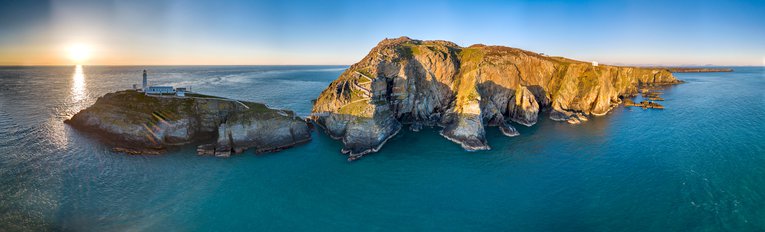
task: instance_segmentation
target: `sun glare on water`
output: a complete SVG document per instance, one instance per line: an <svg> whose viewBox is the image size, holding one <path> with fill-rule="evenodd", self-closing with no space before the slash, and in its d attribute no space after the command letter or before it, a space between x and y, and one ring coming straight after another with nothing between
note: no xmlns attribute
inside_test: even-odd
<svg viewBox="0 0 765 232"><path fill-rule="evenodd" d="M91 53L91 49L89 46L82 44L77 44L70 46L68 49L68 53L69 59L77 64L82 64L87 61L90 57Z"/></svg>

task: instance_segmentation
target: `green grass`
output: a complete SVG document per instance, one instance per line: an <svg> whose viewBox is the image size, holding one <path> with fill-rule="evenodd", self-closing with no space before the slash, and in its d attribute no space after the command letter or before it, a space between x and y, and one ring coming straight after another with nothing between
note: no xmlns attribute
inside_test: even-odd
<svg viewBox="0 0 765 232"><path fill-rule="evenodd" d="M463 66L468 65L478 65L481 61L485 55L481 47L470 47L468 48L463 48L459 53L460 59L463 64Z"/></svg>
<svg viewBox="0 0 765 232"><path fill-rule="evenodd" d="M367 69L369 68L362 68L364 69L355 70L365 76L369 77L371 79L375 79L376 77L376 75L372 75ZM361 78L365 81L361 83L365 83L369 81L365 79L367 78Z"/></svg>
<svg viewBox="0 0 765 232"><path fill-rule="evenodd" d="M359 101L343 106L342 108L338 109L338 113L343 114L358 116L364 116L368 113L367 110L369 106L368 102L366 101Z"/></svg>
<svg viewBox="0 0 765 232"><path fill-rule="evenodd" d="M557 81L556 85L555 87L551 86L550 86L553 91L552 90L551 96L551 100L557 99L564 84L565 84L566 80L565 78L568 71L569 65L568 63L559 63L552 79Z"/></svg>
<svg viewBox="0 0 765 232"><path fill-rule="evenodd" d="M209 98L226 99L226 98L215 96L208 95L196 93L191 93L187 92L186 94L185 92L186 97L194 97Z"/></svg>
<svg viewBox="0 0 765 232"><path fill-rule="evenodd" d="M249 111L256 113L274 113L276 110L268 108L265 104L258 103L252 102L241 102L244 104L249 107Z"/></svg>
<svg viewBox="0 0 765 232"><path fill-rule="evenodd" d="M408 42L402 44L402 48L401 52L405 57L409 58L426 54L428 52L437 51L441 51L442 47L447 49L442 49L449 51L444 45L432 43L416 43Z"/></svg>
<svg viewBox="0 0 765 232"><path fill-rule="evenodd" d="M589 91L591 89L598 85L598 81L599 73L592 68L586 68L588 69L584 72L582 74L578 79L578 86L577 86L580 93Z"/></svg>

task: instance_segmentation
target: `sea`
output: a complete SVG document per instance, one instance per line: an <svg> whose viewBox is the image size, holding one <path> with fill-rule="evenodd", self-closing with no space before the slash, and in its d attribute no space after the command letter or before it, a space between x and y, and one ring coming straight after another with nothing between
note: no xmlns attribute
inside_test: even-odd
<svg viewBox="0 0 765 232"><path fill-rule="evenodd" d="M406 130L392 138L381 150L351 163L340 152L342 144L316 129L312 142L275 153L257 154L250 151L227 158L197 156L194 146L186 146L162 155L130 155L114 152L93 135L73 129L62 121L94 103L99 96L140 84L142 70L148 70L150 83L191 88L194 92L265 103L274 108L290 109L305 117L311 112L311 101L348 66L55 66L51 67L0 67L0 231L429 231L765 231L765 67L733 67L734 73L679 73L674 75L685 83L663 89L663 110L618 107L605 116L595 117L578 126L549 120L545 114L534 127L515 125L521 136L505 137L495 128L487 128L490 151L468 152L438 135L439 128L427 128L418 132Z"/></svg>

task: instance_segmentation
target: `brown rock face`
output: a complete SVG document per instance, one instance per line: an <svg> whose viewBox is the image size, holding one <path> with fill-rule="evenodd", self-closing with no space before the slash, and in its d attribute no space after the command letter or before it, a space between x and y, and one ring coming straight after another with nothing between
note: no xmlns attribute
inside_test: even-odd
<svg viewBox="0 0 765 232"><path fill-rule="evenodd" d="M509 115L511 120L517 123L527 126L531 126L537 122L537 118L539 111L539 104L536 100L535 96L524 86L520 86L515 92L513 98L509 100L508 109Z"/></svg>
<svg viewBox="0 0 765 232"><path fill-rule="evenodd" d="M395 39L386 39L373 48L367 56L344 72L321 93L314 105L312 118L332 137L343 141L345 145L343 151L355 158L367 153L377 151L387 139L393 136L402 128L402 124L412 124L413 131L422 126L442 126L441 135L461 145L467 150L478 150L489 149L484 134L484 126L499 126L503 133L511 137L518 134L508 121L528 126L535 124L541 110L551 110L550 118L563 121L569 120L572 116L579 118L588 115L603 115L621 102L620 97L636 94L639 85L675 84L679 82L667 70L603 65L595 66L589 63L558 57L552 57L510 47L475 45L463 48L449 41L423 41L402 37Z"/></svg>

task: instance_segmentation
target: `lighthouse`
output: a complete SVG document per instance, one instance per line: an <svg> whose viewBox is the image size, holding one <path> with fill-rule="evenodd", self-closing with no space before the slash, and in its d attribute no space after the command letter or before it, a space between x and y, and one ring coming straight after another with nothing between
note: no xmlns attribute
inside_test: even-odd
<svg viewBox="0 0 765 232"><path fill-rule="evenodd" d="M147 71L145 70L143 70L142 88L142 90L144 90L145 91L147 87L148 83L147 78Z"/></svg>

